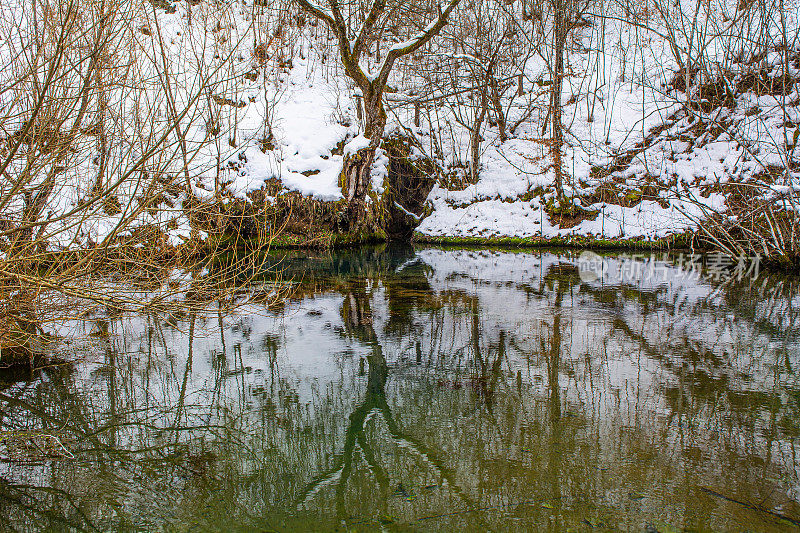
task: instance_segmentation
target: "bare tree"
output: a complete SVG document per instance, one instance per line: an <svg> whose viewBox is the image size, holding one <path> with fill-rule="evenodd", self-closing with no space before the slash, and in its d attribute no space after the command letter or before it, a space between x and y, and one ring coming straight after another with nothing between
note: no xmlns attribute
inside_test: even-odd
<svg viewBox="0 0 800 533"><path fill-rule="evenodd" d="M562 98L563 82L565 75L565 55L569 34L585 21L581 20L589 5L590 0L549 0L552 11L552 59L549 64L552 82L551 87L550 112L552 131L552 149L556 191L560 201L565 198L563 185L564 179L563 157L564 135L562 120Z"/></svg>
<svg viewBox="0 0 800 533"><path fill-rule="evenodd" d="M520 77L524 75L525 66L532 53L529 40L521 35L524 15L518 6L480 0L468 4L447 33L445 44L449 46L449 50L442 50L441 55L452 59L451 66L455 71L450 74L454 84L449 89L450 94L442 94L443 98L453 98L452 110L454 118L470 132L470 181L477 182L480 169L482 131L486 122L497 128L497 140L502 143L507 140L511 129L508 124L510 108L519 92ZM505 97L511 88L516 89L510 98ZM462 97L467 94L467 101Z"/></svg>
<svg viewBox="0 0 800 533"><path fill-rule="evenodd" d="M203 13L221 14L222 6L196 6L194 21L183 34L193 47L176 45L175 35L163 36L163 18L152 5L114 0L81 1L17 0L20 16L0 18L0 38L5 43L0 56L0 219L0 311L12 332L36 333L29 325L36 324L53 293L105 304L114 301L143 305L141 297L113 293L98 278L116 268L115 277L139 268L163 273L165 267L196 268L196 258L191 250L199 240L197 227L190 226L199 182L214 174L236 149L229 144L217 147L217 157L209 157L207 150L215 138L208 127L210 114L220 122L239 108L238 100L224 94L240 74L231 59L238 57L244 35L228 34L229 47L209 45L220 41L208 26L217 22ZM0 350L7 343L6 332L0 331Z"/></svg>
<svg viewBox="0 0 800 533"><path fill-rule="evenodd" d="M347 224L351 227L357 226L363 215L365 200L370 182L370 170L386 124L387 118L383 100L390 74L397 60L422 48L446 25L450 14L461 0L450 0L444 9L439 4L438 11L428 10L435 18L418 32L405 41L391 45L375 72L365 71L360 60L372 42L380 42L387 17L398 7L389 10L387 0L374 0L368 10L360 10L358 6L347 6L349 15L345 17L340 0L328 0L328 9L313 4L308 0L296 0L303 10L325 23L331 30L337 39L339 58L346 74L355 84L363 97L364 107L364 127L363 136L367 141L366 146L357 145L357 149L345 155L339 183L347 203Z"/></svg>

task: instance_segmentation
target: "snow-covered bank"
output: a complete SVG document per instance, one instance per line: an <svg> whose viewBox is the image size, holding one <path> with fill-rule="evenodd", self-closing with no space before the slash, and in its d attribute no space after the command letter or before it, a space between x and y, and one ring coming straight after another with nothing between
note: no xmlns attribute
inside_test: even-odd
<svg viewBox="0 0 800 533"><path fill-rule="evenodd" d="M524 66L523 96L505 95L506 122L517 125L503 141L497 123L489 123L483 129L477 183L453 187L453 177L467 182L470 131L459 117L470 105L442 99L433 110L426 108L417 127L410 97L425 79L411 67L395 78L395 92L389 99L389 128L416 136L421 153L435 160L444 177L429 197L431 211L416 231L427 237L538 237L546 239L579 236L600 239L656 239L697 229L699 222L716 213L727 213L725 184L743 182L766 191L800 189L800 172L787 172L779 185L769 174L774 168L794 168L793 125L800 121L798 89L785 94L765 94L764 88L745 83L754 70L750 64L730 64L723 80L736 92L732 99L716 101L709 105L686 105L687 101L709 102L708 89L720 81L697 79L698 88L683 92L673 87L681 69L669 53L669 43L657 30L663 22L653 22L653 33L620 21L601 20L600 14L593 24L575 33L579 43L568 58L572 68L583 76L571 76L563 89L564 114L568 121L564 161L567 177L565 194L586 213L574 221L553 215L554 173L546 136L540 131L547 112L547 93L538 89L548 74L545 62L532 57ZM270 152L249 146L242 174L278 179L286 189L323 200L342 198L337 182L344 144L359 139L358 98L341 73L324 60L332 44L315 33L300 32L297 45L303 52L283 81L284 95L274 104L276 149ZM774 52L761 59L756 72L772 80L785 70L785 56ZM373 171L373 188L380 193L388 160L379 156ZM708 56L723 61L719 35L709 45ZM638 45L642 54L631 62L623 47ZM230 185L236 195L248 192L235 182ZM796 5L786 13L794 20L797 13Z"/></svg>
<svg viewBox="0 0 800 533"><path fill-rule="evenodd" d="M414 156L432 160L438 178L418 233L430 237L656 239L693 230L710 217L731 217L731 184L744 183L760 200L782 201L783 214L796 212L796 192L800 190L800 121L798 1L783 2L779 13L744 9L736 2L713 0L708 6L678 5L656 15L656 10L628 13L620 6L594 2L570 33L561 98L564 132L561 166L564 174L563 197L556 193L550 98L553 81L547 16L537 21L522 3L472 3L455 12L441 34L392 70L384 97L387 114L386 134L400 132L415 141ZM343 200L339 174L346 154L365 145L363 95L344 71L334 34L293 7L238 0L178 4L117 0L106 43L70 24L69 13L60 15L69 33L68 55L45 58L63 72L64 87L51 113L69 142L54 156L48 130L34 130L29 120L43 71L20 71L19 58L35 58L37 18L54 12L47 2L30 11L29 0L14 0L0 26L5 91L0 97L1 125L8 134L9 151L0 153L8 177L0 187L0 255L18 226L32 225L49 249L65 249L122 239L157 227L174 247L204 237L215 229L201 226L187 212L188 202L275 204L277 197L292 195L327 203ZM374 35L360 67L374 73L387 53L419 29L418 21L392 20L391 30ZM383 193L390 161L379 148L372 170L370 203ZM469 10L483 4L502 33L480 35ZM100 6L78 4L81 21L104 21ZM676 20L697 8L694 23L675 34ZM103 68L94 66L91 49L109 49ZM487 46L499 57L495 72L482 58ZM687 72L682 67L689 59L703 66ZM747 35L761 31L757 47Z"/></svg>
<svg viewBox="0 0 800 533"><path fill-rule="evenodd" d="M604 203L589 206L598 211L593 220L584 220L572 227L562 228L550 222L549 215L539 199L527 201L479 200L457 208L451 205L453 193L439 189L433 198L434 208L432 215L425 219L417 230L423 235L431 237L541 237L546 239L559 237L580 236L604 239L646 238L656 239L694 229L697 218L703 215L701 208L691 201L678 199L671 200L666 208L657 202L646 200L633 207L627 207ZM710 208L719 210L725 205L722 194L714 194L702 203Z"/></svg>

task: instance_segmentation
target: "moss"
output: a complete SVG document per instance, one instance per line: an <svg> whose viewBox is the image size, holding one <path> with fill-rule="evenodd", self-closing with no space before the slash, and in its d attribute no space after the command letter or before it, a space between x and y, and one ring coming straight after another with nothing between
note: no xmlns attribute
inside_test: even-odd
<svg viewBox="0 0 800 533"><path fill-rule="evenodd" d="M545 209L551 224L560 226L562 228L570 228L575 226L586 220L594 220L599 214L599 210L588 210L576 205L569 201L560 201L556 202L553 198L549 198L545 205Z"/></svg>
<svg viewBox="0 0 800 533"><path fill-rule="evenodd" d="M347 247L359 245L375 244L387 242L386 234L382 230L377 230L373 232L368 231L350 232L341 233L333 236L331 243L331 247Z"/></svg>
<svg viewBox="0 0 800 533"><path fill-rule="evenodd" d="M625 193L625 201L627 205L634 206L641 202L643 196L641 191L632 190Z"/></svg>
<svg viewBox="0 0 800 533"><path fill-rule="evenodd" d="M605 239L583 236L571 236L547 238L538 236L528 237L513 237L501 236L479 237L430 236L416 233L413 241L417 243L459 246L488 246L530 248L585 248L615 250L660 250L685 249L692 246L697 249L693 234L679 234L653 240L648 240L640 238L622 239Z"/></svg>
<svg viewBox="0 0 800 533"><path fill-rule="evenodd" d="M172 4L166 0L148 0L153 7L157 9L162 9L168 14L174 14L176 11L176 7Z"/></svg>
<svg viewBox="0 0 800 533"><path fill-rule="evenodd" d="M648 240L641 238L619 239L604 239L582 236L571 236L544 238L539 236L525 237L491 236L487 237L469 236L462 237L450 236L430 236L415 232L412 243L450 247L472 247L506 249L556 249L560 248L606 250L610 252L617 251L658 251L691 249L695 251L711 249L698 244L692 233L674 235L654 240ZM388 242L386 235L381 232L348 232L336 234L330 233L312 238L302 235L286 234L272 239L269 249L341 249L350 247L374 245ZM238 240L238 247L248 246L244 240Z"/></svg>
<svg viewBox="0 0 800 533"><path fill-rule="evenodd" d="M590 179L593 181L600 181L608 177L613 173L612 169L602 166L595 166L597 165L591 167L590 174Z"/></svg>

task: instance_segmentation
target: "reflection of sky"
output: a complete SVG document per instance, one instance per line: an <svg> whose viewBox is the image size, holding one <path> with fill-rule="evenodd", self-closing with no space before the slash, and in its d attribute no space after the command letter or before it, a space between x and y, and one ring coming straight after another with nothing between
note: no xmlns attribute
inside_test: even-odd
<svg viewBox="0 0 800 533"><path fill-rule="evenodd" d="M709 283L672 275L668 283L635 285L626 297L610 280L582 283L574 273L568 285L562 285L562 324L565 328L563 357L573 372L562 373L563 387L580 402L595 402L597 396L631 383L644 394L658 395L657 385L675 378L674 368L653 357L637 357L642 351L653 350L666 357L678 355L688 346L722 357L722 363L706 371L729 376L732 386L773 388L776 376L771 353L785 348L794 357L800 354L797 329L785 326L777 336L768 328L725 305L725 294ZM170 404L180 392L186 372L187 405L213 405L228 391L235 398L242 387L249 391L280 387L292 390L299 402L313 407L313 399L333 383L347 384L358 371L359 359L367 356L369 349L345 334L341 316L342 294L329 293L305 297L288 304L281 315L258 308L241 309L237 316L198 318L195 325L191 366L187 365L189 341L187 319L174 325L149 317L130 317L113 323L110 341L119 358L124 357L127 370L161 379L157 386L150 382L149 401ZM552 254L475 251L445 251L430 249L421 251L417 257L431 268L424 272L433 294L446 303L446 294L460 294L467 298L477 298L482 345L496 344L501 329L511 339L506 370L514 375L520 370L524 381L541 385L547 368L530 356L541 351L541 339L548 336L554 313L555 289L543 279L560 264L577 265L577 253L560 257ZM425 359L435 359L440 370L457 371L471 348L472 328L470 303L454 299L440 311L413 310L408 318L415 335L395 335L386 327L391 314L385 285L377 281L367 285L374 327L389 362L414 360L418 341ZM105 363L103 341L92 338L93 353L79 369L87 379L78 385L93 389L105 379L96 370ZM769 309L755 308L761 321L776 317ZM590 374L596 378L590 386L577 380ZM752 378L745 385L737 376L744 371ZM606 258L612 273L618 270L614 259ZM274 361L266 347L274 338ZM86 323L83 330L91 333L94 324ZM144 395L144 390L132 390L132 395ZM400 268L415 268L413 262Z"/></svg>
<svg viewBox="0 0 800 533"><path fill-rule="evenodd" d="M418 260L404 263L393 278L369 279L362 301L369 302L371 323L390 368L387 389L392 407L414 421L423 411L474 431L481 396L474 327L479 328L478 349L486 363L497 361L501 331L506 355L497 367L498 398L518 391L526 401L547 401L551 393L547 370L555 315L560 316L562 338L558 364L558 384L564 415L588 420L608 439L624 427L656 429L666 443L678 438L688 422L696 444L714 456L712 435L723 430L737 448L767 458L797 479L791 441L776 434L772 443L766 442L770 412L756 401L742 406L728 400L734 396L775 399L780 405L781 417L797 420L797 407L786 394L799 389L792 370L798 363L798 321L790 298L771 296L769 283L756 287L763 302L754 304L751 294L676 275L663 283L619 286L612 281L580 282L576 254L519 253L426 250L419 251ZM100 420L107 419L112 385L117 396L114 407L123 420L145 422L153 428L208 425L232 426L252 438L257 427L256 447L274 447L286 467L296 461L323 465L331 451L339 449L350 413L364 396L370 348L348 333L341 314L346 284L338 284L329 291L293 300L279 313L252 306L229 316L196 318L189 359L189 319L167 321L153 317L129 317L112 322L109 339L88 335L97 329L91 321L80 325L87 339L72 346L86 346L72 386L79 390L84 406ZM154 434L132 425L115 432L117 447L146 448ZM404 280L410 279L401 335L395 325L389 283L402 294ZM299 432L324 441L311 450L290 440ZM17 384L5 392L23 396L37 387L47 391L47 384ZM449 407L434 411L450 394L459 397L456 417ZM239 468L256 472L265 464L257 460L241 463ZM202 433L186 431L172 438L188 442ZM433 404L419 399L431 392ZM521 404L515 416L527 417ZM0 467L3 477L12 472ZM686 397L676 400L678 390Z"/></svg>

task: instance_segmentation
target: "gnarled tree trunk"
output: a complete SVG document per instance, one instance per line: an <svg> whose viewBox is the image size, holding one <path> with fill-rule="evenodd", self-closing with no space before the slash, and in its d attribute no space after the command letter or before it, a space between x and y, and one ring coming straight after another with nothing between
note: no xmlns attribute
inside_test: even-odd
<svg viewBox="0 0 800 533"><path fill-rule="evenodd" d="M557 1L554 16L554 64L553 83L551 87L551 106L552 132L553 136L552 141L553 164L555 173L555 184L559 202L565 199L563 184L563 132L561 118L562 114L561 103L564 71L564 49L568 31L565 10L560 1Z"/></svg>
<svg viewBox="0 0 800 533"><path fill-rule="evenodd" d="M357 228L361 223L365 210L365 202L371 179L371 168L384 131L387 117L382 102L382 90L377 90L369 85L364 92L365 131L364 136L371 141L369 145L356 151L345 154L343 165L339 180L339 185L347 204L345 225L351 230Z"/></svg>
<svg viewBox="0 0 800 533"><path fill-rule="evenodd" d="M370 143L370 146L346 155L344 161L339 182L344 197L347 203L346 217L345 224L347 229L355 229L359 224L364 214L366 194L369 188L371 173L371 167L374 160L375 148Z"/></svg>

